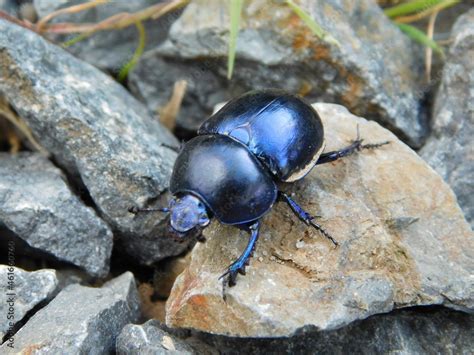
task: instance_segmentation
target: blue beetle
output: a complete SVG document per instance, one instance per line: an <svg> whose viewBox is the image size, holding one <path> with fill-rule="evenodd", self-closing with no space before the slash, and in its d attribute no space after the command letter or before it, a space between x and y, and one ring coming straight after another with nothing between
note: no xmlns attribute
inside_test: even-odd
<svg viewBox="0 0 474 355"><path fill-rule="evenodd" d="M249 242L240 257L232 263L221 277L227 277L228 286L235 286L237 273L245 274L245 268L254 249L259 236L260 220L272 207L277 200L286 202L300 220L318 230L337 247L337 241L315 221L313 217L288 195L278 189L277 182L292 182L303 178L316 165L334 161L362 149L374 149L389 142L363 145L359 137L350 145L340 150L323 153L325 145L323 124L316 111L300 97L278 90L250 91L231 101L202 124L196 137L187 142L179 152L170 181L170 192L174 195L167 208L131 208L129 212L152 211L170 212L170 224L173 231L183 238L193 235L192 231L200 231L209 224L213 216L222 223L236 226L249 232Z"/></svg>

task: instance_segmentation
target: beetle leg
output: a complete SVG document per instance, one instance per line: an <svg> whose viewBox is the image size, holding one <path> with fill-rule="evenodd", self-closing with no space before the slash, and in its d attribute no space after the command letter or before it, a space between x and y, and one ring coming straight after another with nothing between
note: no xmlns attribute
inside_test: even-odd
<svg viewBox="0 0 474 355"><path fill-rule="evenodd" d="M249 227L250 235L249 241L245 249L239 258L229 266L226 272L219 277L219 280L227 276L227 282L229 286L234 286L236 283L236 278L238 273L245 275L245 266L249 264L249 259L252 255L255 248L256 243L258 239L259 235L260 222L257 221Z"/></svg>
<svg viewBox="0 0 474 355"><path fill-rule="evenodd" d="M368 144L362 145L363 139L360 139L359 133L359 129L357 129L357 136L356 140L354 140L352 144L339 150L335 151L331 151L326 153L322 153L316 163L316 165L322 164L334 161L340 158L348 156L353 154L357 151L360 151L364 149L375 149L390 143L390 141L387 141L379 143L372 144Z"/></svg>
<svg viewBox="0 0 474 355"><path fill-rule="evenodd" d="M288 204L291 209L297 217L307 225L311 226L319 231L327 238L337 247L339 243L321 226L312 220L316 217L310 215L308 212L307 212L300 206L289 196L285 193L279 190L279 198Z"/></svg>

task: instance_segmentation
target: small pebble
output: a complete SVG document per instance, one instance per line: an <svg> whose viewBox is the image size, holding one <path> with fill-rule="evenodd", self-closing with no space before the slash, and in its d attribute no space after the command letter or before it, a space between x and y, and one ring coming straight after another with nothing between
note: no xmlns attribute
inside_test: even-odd
<svg viewBox="0 0 474 355"><path fill-rule="evenodd" d="M163 336L162 341L161 343L164 348L171 351L176 351L176 349L173 341L171 337L167 336Z"/></svg>
<svg viewBox="0 0 474 355"><path fill-rule="evenodd" d="M302 240L298 240L296 243L296 248L299 249L303 248L305 246L305 242Z"/></svg>

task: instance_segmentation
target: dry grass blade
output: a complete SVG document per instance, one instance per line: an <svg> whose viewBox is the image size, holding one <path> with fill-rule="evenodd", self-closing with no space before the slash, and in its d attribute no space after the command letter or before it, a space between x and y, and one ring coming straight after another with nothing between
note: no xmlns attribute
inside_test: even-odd
<svg viewBox="0 0 474 355"><path fill-rule="evenodd" d="M86 32L90 34L103 30L113 30L120 29L134 25L138 22L144 21L150 19L156 19L170 12L178 9L188 4L190 0L175 0L170 2L157 4L136 12L132 13L123 12L123 13L116 14L97 23L87 23L81 24L67 23L45 24L43 30L44 32L61 34L76 33L82 33Z"/></svg>
<svg viewBox="0 0 474 355"><path fill-rule="evenodd" d="M166 127L171 130L175 129L176 123L176 119L180 109L184 95L186 91L187 83L185 80L180 80L175 82L172 95L169 101L164 107L159 110L160 118L160 122Z"/></svg>
<svg viewBox="0 0 474 355"><path fill-rule="evenodd" d="M430 83L431 79L432 57L433 53L433 49L430 47L426 47L425 50L425 65L426 83ZM430 17L427 29L427 37L433 40L434 30L437 14L440 12L434 12Z"/></svg>
<svg viewBox="0 0 474 355"><path fill-rule="evenodd" d="M38 31L42 31L46 24L48 22L52 19L63 14L68 14L81 12L88 9L93 8L106 3L110 0L92 0L92 1L85 3L64 8L53 12L45 16L38 21L37 26Z"/></svg>
<svg viewBox="0 0 474 355"><path fill-rule="evenodd" d="M33 24L28 21L24 20L20 20L17 18L13 16L12 16L4 11L0 10L0 19L4 19L15 24L33 31L36 31L35 27Z"/></svg>
<svg viewBox="0 0 474 355"><path fill-rule="evenodd" d="M35 149L45 156L49 156L49 154L36 140L33 136L29 128L20 118L9 106L8 102L2 97L0 97L0 115L4 117L16 127L27 139Z"/></svg>

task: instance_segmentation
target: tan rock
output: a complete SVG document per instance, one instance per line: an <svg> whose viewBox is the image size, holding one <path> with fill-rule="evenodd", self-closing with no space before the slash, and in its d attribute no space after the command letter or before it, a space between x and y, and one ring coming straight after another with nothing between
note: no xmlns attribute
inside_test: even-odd
<svg viewBox="0 0 474 355"><path fill-rule="evenodd" d="M355 138L358 124L366 144L390 140L391 144L373 151L364 151L336 162L318 166L303 180L281 187L313 215L320 215L318 222L341 243L337 250L324 236L300 222L284 204L278 203L264 219L261 237L245 277L239 274L236 287L226 289L226 302L222 296L222 284L217 277L239 256L247 241L246 234L233 227L220 225L216 220L205 232L207 242L196 246L192 252L190 265L177 279L167 304L166 322L168 326L193 328L209 332L253 337L287 336L313 328L325 330L341 327L355 320L407 306L437 304L463 310L472 310L474 306L474 236L461 211L451 190L435 172L413 151L388 131L377 124L351 114L342 106L327 104L314 104L325 123L327 150L334 150L346 145Z"/></svg>

